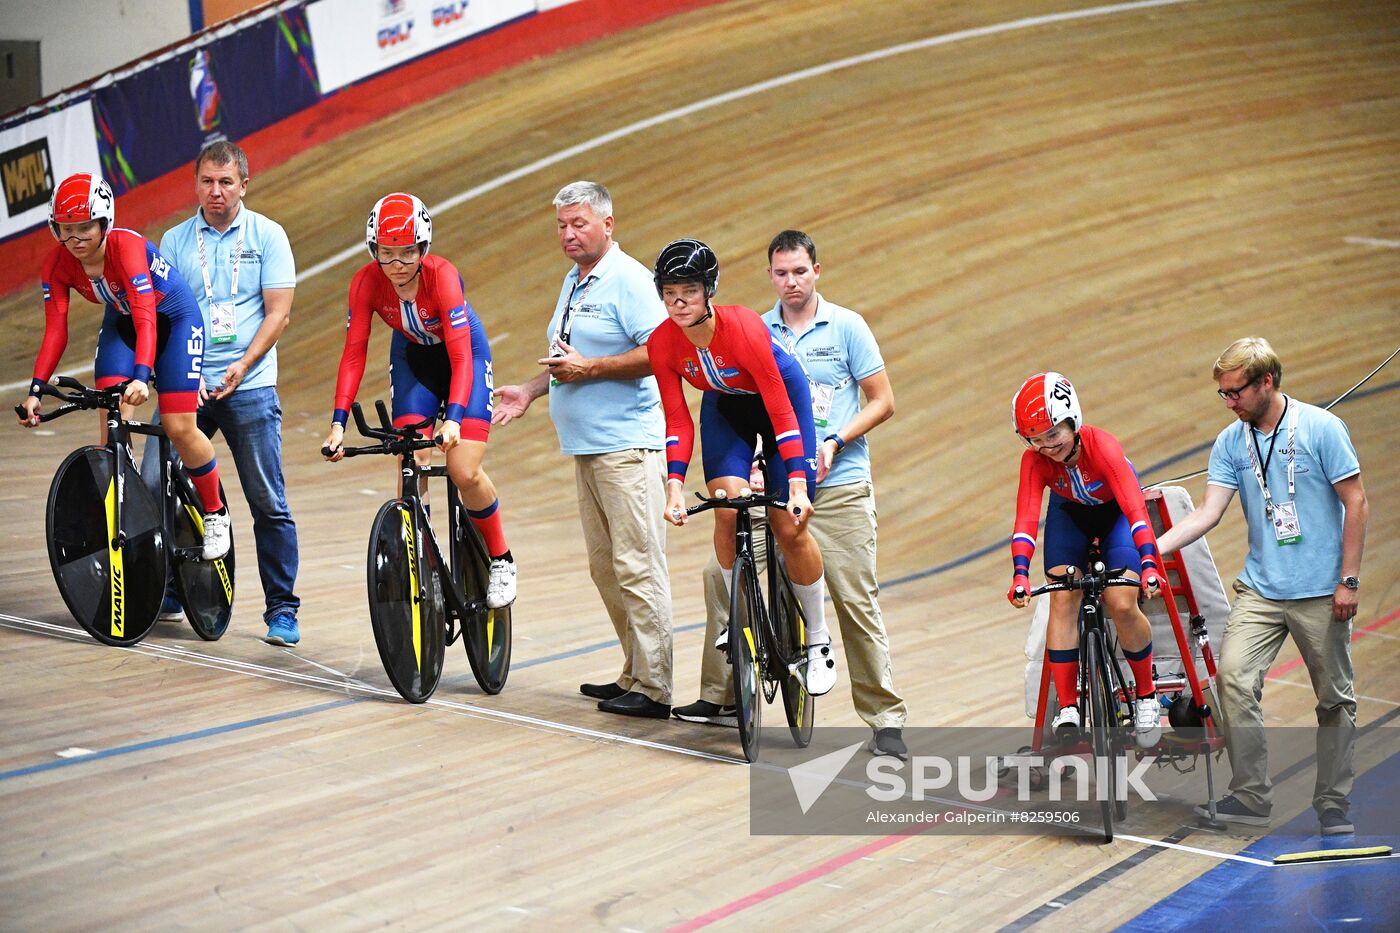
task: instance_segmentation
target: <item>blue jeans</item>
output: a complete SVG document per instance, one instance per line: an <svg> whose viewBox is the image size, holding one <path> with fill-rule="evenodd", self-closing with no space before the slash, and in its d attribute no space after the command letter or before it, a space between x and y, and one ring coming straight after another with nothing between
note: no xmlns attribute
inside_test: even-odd
<svg viewBox="0 0 1400 933"><path fill-rule="evenodd" d="M237 391L222 400L205 400L197 412L198 427L209 437L221 431L233 455L234 463L252 516L258 568L266 602L265 620L269 621L278 611L296 614L301 602L293 591L299 564L297 531L286 500L282 465L281 406L275 387L270 386ZM153 489L158 485L158 439L148 438L142 465L142 479Z"/></svg>

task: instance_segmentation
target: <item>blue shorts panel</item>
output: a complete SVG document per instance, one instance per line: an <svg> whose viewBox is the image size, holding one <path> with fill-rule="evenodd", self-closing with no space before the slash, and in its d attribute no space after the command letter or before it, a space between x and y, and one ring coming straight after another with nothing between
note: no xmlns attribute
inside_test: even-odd
<svg viewBox="0 0 1400 933"><path fill-rule="evenodd" d="M451 381L451 363L445 344L422 345L414 343L397 330L392 336L390 352L390 370L392 413L394 420L419 420L440 415L450 393ZM489 425L493 407L493 369L490 346L482 326L473 312L470 317L473 368L470 391L463 420Z"/></svg>
<svg viewBox="0 0 1400 933"><path fill-rule="evenodd" d="M704 474L707 483L718 477L735 476L747 479L757 446L756 440L761 438L766 459L765 477L768 491L785 492L788 487L786 466L778 453L775 431L760 395L735 395L707 391L702 400L700 415L700 431ZM800 370L794 374L784 369L783 377L802 437L809 497L815 500L815 436L809 387Z"/></svg>
<svg viewBox="0 0 1400 933"><path fill-rule="evenodd" d="M1044 535L1043 564L1046 570L1057 566L1068 565L1084 569L1088 562L1089 547L1092 540L1098 537L1103 558L1109 569L1122 568L1136 574L1140 568L1139 556L1132 539L1129 522L1116 502L1093 506L1084 505L1050 493Z"/></svg>
<svg viewBox="0 0 1400 933"><path fill-rule="evenodd" d="M183 313L173 317L157 313L157 340L155 362L153 369L154 387L157 393L197 393L201 387L204 344L204 322L196 310L195 314ZM98 381L127 379L134 375L136 334L132 318L107 305L98 341L93 373ZM162 311L168 302L162 302Z"/></svg>

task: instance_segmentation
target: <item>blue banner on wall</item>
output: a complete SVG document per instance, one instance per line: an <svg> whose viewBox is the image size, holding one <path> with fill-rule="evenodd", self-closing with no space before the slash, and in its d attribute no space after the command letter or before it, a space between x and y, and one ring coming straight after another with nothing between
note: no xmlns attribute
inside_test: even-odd
<svg viewBox="0 0 1400 933"><path fill-rule="evenodd" d="M150 66L94 91L92 98L104 175L120 194L192 161L204 145L224 137L235 141L318 102L321 97L304 7L298 6L278 12L257 23Z"/></svg>

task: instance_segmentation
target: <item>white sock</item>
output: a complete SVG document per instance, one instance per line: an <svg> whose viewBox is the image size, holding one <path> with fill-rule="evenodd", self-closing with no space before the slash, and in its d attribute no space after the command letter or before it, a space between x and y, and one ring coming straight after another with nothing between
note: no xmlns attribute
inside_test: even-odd
<svg viewBox="0 0 1400 933"><path fill-rule="evenodd" d="M801 584L793 583L793 589L806 619L808 645L827 643L831 640L824 614L824 577L820 577L811 584Z"/></svg>

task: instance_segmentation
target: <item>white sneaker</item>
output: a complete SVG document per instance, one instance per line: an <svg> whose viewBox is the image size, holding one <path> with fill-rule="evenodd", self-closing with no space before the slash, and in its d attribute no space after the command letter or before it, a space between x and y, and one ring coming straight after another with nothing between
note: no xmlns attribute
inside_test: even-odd
<svg viewBox="0 0 1400 933"><path fill-rule="evenodd" d="M517 569L513 561L497 558L490 562L486 604L489 609L503 608L513 603L517 595Z"/></svg>
<svg viewBox="0 0 1400 933"><path fill-rule="evenodd" d="M830 642L825 643L810 645L807 650L806 676L805 680L807 692L812 696L822 696L833 688L837 679L836 663Z"/></svg>
<svg viewBox="0 0 1400 933"><path fill-rule="evenodd" d="M1055 716L1051 724L1051 731L1058 736L1072 736L1080 731L1082 724L1079 709L1075 706L1066 706L1061 708Z"/></svg>
<svg viewBox="0 0 1400 933"><path fill-rule="evenodd" d="M206 561L212 561L224 557L230 548L231 535L230 530L230 519L228 513L225 511L220 513L205 513L203 520L203 539L202 558Z"/></svg>
<svg viewBox="0 0 1400 933"><path fill-rule="evenodd" d="M1159 741L1161 734L1161 706L1155 694L1147 697L1138 698L1134 705L1134 722L1137 744L1143 748L1150 748Z"/></svg>

